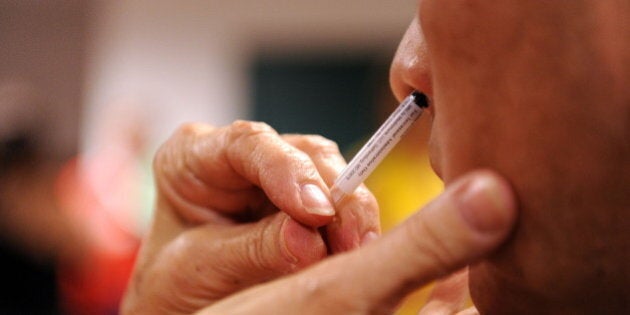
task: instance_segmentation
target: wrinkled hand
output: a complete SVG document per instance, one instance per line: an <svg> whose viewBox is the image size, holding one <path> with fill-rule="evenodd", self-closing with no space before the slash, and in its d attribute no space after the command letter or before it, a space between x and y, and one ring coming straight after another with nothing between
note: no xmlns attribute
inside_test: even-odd
<svg viewBox="0 0 630 315"><path fill-rule="evenodd" d="M494 173L487 171L478 171L467 175L451 184L439 197L390 233L357 250L335 256L299 273L271 282L259 285L226 298L203 310L198 314L389 314L406 294L422 285L455 272L489 254L506 239L515 222L516 216L516 202L508 184ZM459 294L465 289L466 273L458 274L439 285L434 293L433 300L427 305L422 314L447 314L456 313L464 300ZM474 309L468 309L463 314L474 313Z"/></svg>
<svg viewBox="0 0 630 315"><path fill-rule="evenodd" d="M358 247L362 242L373 239L380 231L377 206L372 195L362 186L336 212L329 200L328 188L345 165L335 143L318 136L289 135L281 136L265 124L239 121L227 127L219 128L198 124L183 126L159 151L153 163L158 193L154 222L139 254L134 273L122 305L122 313L163 314L191 313L212 304L230 294L256 284L264 282L303 268L326 257L328 252L340 252ZM316 228L326 225L322 233Z"/></svg>

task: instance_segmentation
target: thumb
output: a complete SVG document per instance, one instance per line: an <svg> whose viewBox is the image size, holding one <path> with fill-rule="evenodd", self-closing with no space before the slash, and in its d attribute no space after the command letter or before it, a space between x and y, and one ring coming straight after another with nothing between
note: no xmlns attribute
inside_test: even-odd
<svg viewBox="0 0 630 315"><path fill-rule="evenodd" d="M190 312L197 310L246 287L266 281L302 268L322 259L326 254L326 246L317 229L302 225L285 214L281 212L255 223L231 226L217 225L203 225L184 232L167 245L157 258L149 274L142 277L148 282L144 287L151 291L144 293L151 295L154 302L176 312Z"/></svg>
<svg viewBox="0 0 630 315"><path fill-rule="evenodd" d="M503 243L510 233L516 221L516 203L512 190L507 182L495 173L488 171L475 171L452 183L443 194L409 219L387 236L365 248L365 252L354 259L368 262L362 264L360 270L348 276L355 279L349 279L343 283L365 284L373 283L369 289L358 291L356 298L364 301L375 309L387 309L392 308L411 291L434 280L450 274L476 261L490 253ZM370 277L366 278L365 275L385 275Z"/></svg>
<svg viewBox="0 0 630 315"><path fill-rule="evenodd" d="M265 314L284 313L288 310L297 314L328 314L333 313L374 314L389 313L401 299L413 290L433 280L454 272L492 252L507 238L514 224L516 216L516 202L507 182L492 172L478 171L465 176L452 184L434 201L390 233L358 250L334 257L305 272L237 294L208 309L206 314L230 313L235 314L260 312L260 305L265 304ZM252 303L243 303L249 299Z"/></svg>

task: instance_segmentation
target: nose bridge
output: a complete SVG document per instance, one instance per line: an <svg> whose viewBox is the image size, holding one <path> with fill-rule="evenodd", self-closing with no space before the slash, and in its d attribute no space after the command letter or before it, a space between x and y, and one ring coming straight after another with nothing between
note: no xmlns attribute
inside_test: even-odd
<svg viewBox="0 0 630 315"><path fill-rule="evenodd" d="M395 56L390 72L390 83L393 92L398 99L401 100L413 91L417 90L431 97L432 95L431 80L429 58L427 48L421 28L418 20L416 17L410 25L402 39Z"/></svg>

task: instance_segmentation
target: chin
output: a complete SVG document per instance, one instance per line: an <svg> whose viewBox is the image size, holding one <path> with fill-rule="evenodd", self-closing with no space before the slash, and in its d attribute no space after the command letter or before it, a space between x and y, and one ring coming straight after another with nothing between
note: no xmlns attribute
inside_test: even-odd
<svg viewBox="0 0 630 315"><path fill-rule="evenodd" d="M519 290L513 286L507 285L504 280L496 273L496 270L487 262L482 262L470 268L469 275L469 283L470 295L473 302L480 314L532 314L537 312L527 306L534 304L544 308L544 303L537 303L526 297L528 292L518 292Z"/></svg>

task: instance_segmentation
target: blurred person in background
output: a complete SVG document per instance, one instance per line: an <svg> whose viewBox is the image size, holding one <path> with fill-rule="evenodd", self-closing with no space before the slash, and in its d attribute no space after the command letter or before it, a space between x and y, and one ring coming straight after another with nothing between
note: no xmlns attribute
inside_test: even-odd
<svg viewBox="0 0 630 315"><path fill-rule="evenodd" d="M16 82L0 84L0 269L2 274L0 288L0 314L56 314L60 312L59 296L57 286L56 267L63 265L73 265L80 260L86 247L85 236L79 226L61 211L55 191L55 181L61 163L55 159L48 149L48 134L50 126L46 116L48 104L27 84Z"/></svg>
<svg viewBox="0 0 630 315"><path fill-rule="evenodd" d="M425 0L403 39L392 67L391 83L398 100L415 90L426 93L431 101L431 163L445 183L445 190L437 199L388 234L374 241L379 230L373 196L361 188L346 203L333 208L327 197L327 189L344 164L333 144L315 136L279 135L266 125L239 122L224 128L193 124L181 129L159 152L155 164L158 191L156 219L141 253L123 306L128 313L195 312L206 314L272 314L389 313L407 293L433 279L455 274L437 286L425 312L455 313L461 309L469 284L474 303L480 313L509 314L556 313L627 313L629 299L627 193L629 178L628 137L630 64L629 3L621 1L439 1ZM301 272L273 281L268 281L312 264L333 253L361 246L358 250L333 256ZM518 225L508 240L519 209ZM323 236L314 228L326 225ZM470 276L461 268L471 265Z"/></svg>
<svg viewBox="0 0 630 315"><path fill-rule="evenodd" d="M3 278L0 302L0 314L118 314L118 306L133 265L139 241L151 212L152 188L147 161L142 159L145 151L144 140L145 125L143 116L135 110L134 104L122 102L106 107L107 113L103 114L97 152L65 162L49 151L49 134L53 124L47 115L53 108L26 83L8 83L0 86L0 126L1 152L0 189L0 250Z"/></svg>

